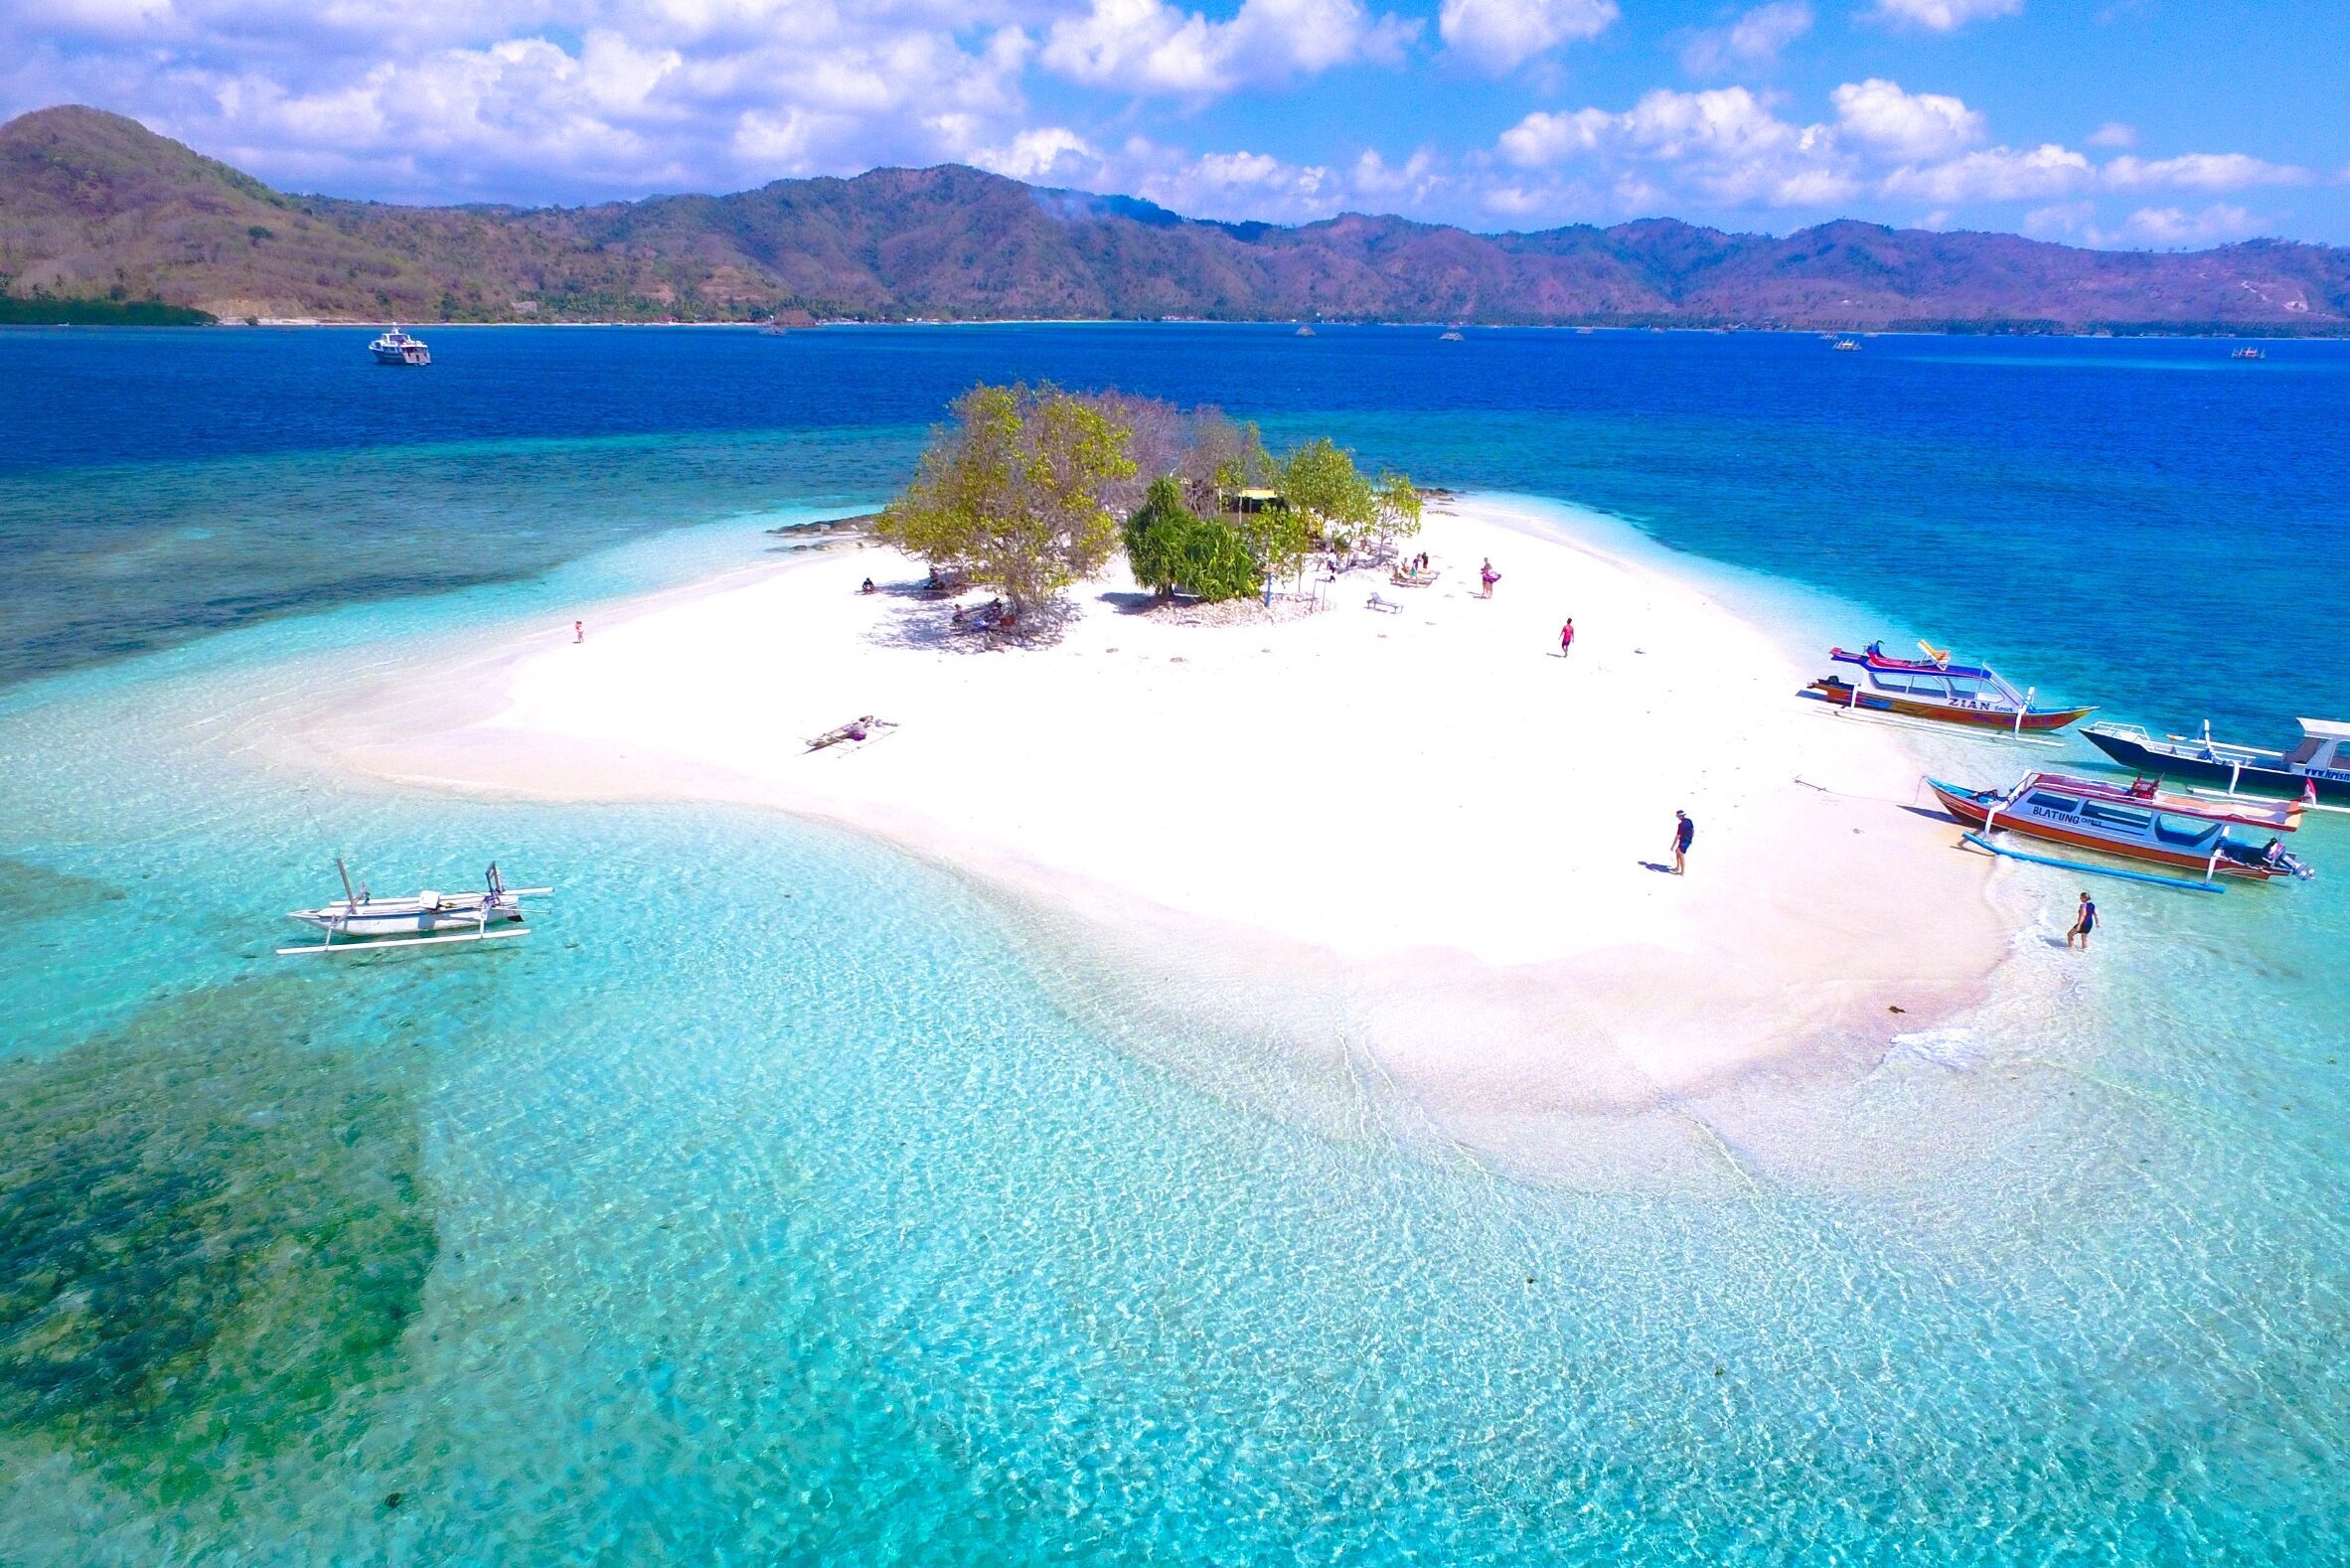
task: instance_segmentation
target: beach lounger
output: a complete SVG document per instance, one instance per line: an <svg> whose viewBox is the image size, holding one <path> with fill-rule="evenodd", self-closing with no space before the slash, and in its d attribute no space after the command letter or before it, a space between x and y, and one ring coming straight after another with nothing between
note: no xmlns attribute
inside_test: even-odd
<svg viewBox="0 0 2350 1568"><path fill-rule="evenodd" d="M1401 572L1391 572L1390 580L1394 585L1412 587L1417 587L1433 585L1440 575L1440 571L1434 567L1413 575L1407 575Z"/></svg>
<svg viewBox="0 0 2350 1568"><path fill-rule="evenodd" d="M1400 613L1401 604L1385 599L1380 593L1373 591L1366 600L1366 608L1376 611L1392 614Z"/></svg>

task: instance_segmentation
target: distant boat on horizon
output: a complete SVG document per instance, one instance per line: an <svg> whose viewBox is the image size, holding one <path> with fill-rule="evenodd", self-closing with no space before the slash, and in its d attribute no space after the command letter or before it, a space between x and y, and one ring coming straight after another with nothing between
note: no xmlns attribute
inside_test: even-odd
<svg viewBox="0 0 2350 1568"><path fill-rule="evenodd" d="M1317 335L1313 327L1307 324L1301 324L1294 335L1300 337L1313 337Z"/></svg>
<svg viewBox="0 0 2350 1568"><path fill-rule="evenodd" d="M2232 352L2231 358L2237 360L2262 360L2266 358L2265 351L2256 346L2245 346L2237 349Z"/></svg>
<svg viewBox="0 0 2350 1568"><path fill-rule="evenodd" d="M1449 329L1441 335L1439 342L1458 342L1465 341L1463 333L1457 329Z"/></svg>
<svg viewBox="0 0 2350 1568"><path fill-rule="evenodd" d="M420 340L413 337L394 324L387 332L371 342L368 348L379 365L421 367L431 364L429 348Z"/></svg>
<svg viewBox="0 0 2350 1568"><path fill-rule="evenodd" d="M1859 343L1849 337L1836 340L1832 345L1833 352L1857 352L1859 348Z"/></svg>

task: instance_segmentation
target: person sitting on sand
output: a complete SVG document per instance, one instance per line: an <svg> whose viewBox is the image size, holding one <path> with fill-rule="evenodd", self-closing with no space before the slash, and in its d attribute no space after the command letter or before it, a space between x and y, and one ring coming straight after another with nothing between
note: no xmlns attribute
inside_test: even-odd
<svg viewBox="0 0 2350 1568"><path fill-rule="evenodd" d="M868 595L877 591L873 579L868 576L862 580L860 592Z"/></svg>

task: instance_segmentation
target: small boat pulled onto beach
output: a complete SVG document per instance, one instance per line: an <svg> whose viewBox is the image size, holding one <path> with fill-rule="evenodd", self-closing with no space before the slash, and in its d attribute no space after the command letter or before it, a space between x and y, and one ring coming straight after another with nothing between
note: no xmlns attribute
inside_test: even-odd
<svg viewBox="0 0 2350 1568"><path fill-rule="evenodd" d="M2100 723L2086 727L2081 735L2115 761L2142 774L2188 779L2217 787L2229 794L2277 794L2295 798L2312 789L2316 800L2350 804L2350 722L2299 718L2303 738L2291 751L2277 751L2214 741L2207 720L2199 737L2171 733L2157 738L2135 724Z"/></svg>
<svg viewBox="0 0 2350 1568"><path fill-rule="evenodd" d="M420 945L476 941L529 934L520 903L522 897L550 895L552 887L508 888L495 862L488 868L483 891L449 894L432 889L387 898L375 898L364 885L354 890L345 862L339 857L336 862L346 899L315 908L290 911L288 917L322 930L321 942L276 949L279 955L342 953Z"/></svg>
<svg viewBox="0 0 2350 1568"><path fill-rule="evenodd" d="M1927 659L1909 660L1886 655L1880 642L1872 642L1859 654L1832 647L1829 659L1854 668L1857 680L1833 674L1812 682L1802 695L1845 708L2021 734L2062 729L2094 711L2094 706L2033 709L2034 687L2019 691L1987 667L1954 664L1948 651L1920 642Z"/></svg>
<svg viewBox="0 0 2350 1568"><path fill-rule="evenodd" d="M1949 815L1970 829L1973 842L2004 854L1989 836L2001 831L2190 873L2206 884L2223 877L2242 880L2306 879L2315 873L2275 836L2299 830L2304 801L2227 802L2163 792L2150 780L2140 779L2125 785L2034 770L2008 790L1972 789L1929 777L1926 781ZM2229 832L2232 827L2250 827L2272 834L2266 844L2254 844Z"/></svg>
<svg viewBox="0 0 2350 1568"><path fill-rule="evenodd" d="M371 341L369 348L377 364L390 366L422 367L432 363L428 347L420 340L408 334L394 323L386 333Z"/></svg>

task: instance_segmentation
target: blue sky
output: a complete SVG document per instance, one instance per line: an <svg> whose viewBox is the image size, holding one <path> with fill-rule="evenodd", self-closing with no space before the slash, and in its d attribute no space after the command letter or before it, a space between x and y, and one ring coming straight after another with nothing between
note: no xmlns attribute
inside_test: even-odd
<svg viewBox="0 0 2350 1568"><path fill-rule="evenodd" d="M73 100L119 110L285 187L393 200L575 202L664 191L739 189L776 178L961 160L1040 183L1142 195L1193 216L1301 221L1359 209L1497 230L1660 216L1777 233L1843 216L1907 226L2011 230L2076 243L2173 249L2262 235L2350 242L2350 127L2340 70L2350 59L2350 4L2263 5L2215 0L1772 0L1729 6L1628 0L8 0L0 9L0 114Z"/></svg>

